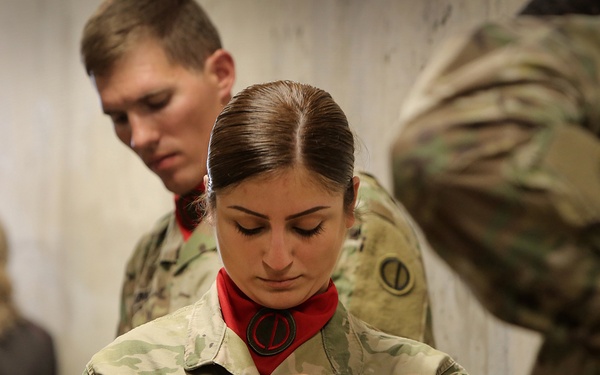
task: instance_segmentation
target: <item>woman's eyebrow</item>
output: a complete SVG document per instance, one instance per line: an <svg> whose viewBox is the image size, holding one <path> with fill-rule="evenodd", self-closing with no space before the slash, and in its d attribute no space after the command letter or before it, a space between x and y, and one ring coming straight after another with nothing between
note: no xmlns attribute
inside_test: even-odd
<svg viewBox="0 0 600 375"><path fill-rule="evenodd" d="M233 205L232 206L228 206L228 208L237 210L251 215L256 216L263 219L269 219L267 215L264 215L245 208L241 206Z"/></svg>
<svg viewBox="0 0 600 375"><path fill-rule="evenodd" d="M284 220L291 220L303 216L325 209L329 208L329 206L316 206L301 212L287 216ZM234 205L228 206L228 208L237 210L257 217L268 220L269 218L268 216L248 209L241 206Z"/></svg>
<svg viewBox="0 0 600 375"><path fill-rule="evenodd" d="M315 207L314 207L296 214L290 215L285 218L285 220L290 220L306 215L325 209L329 208L329 206L317 206Z"/></svg>

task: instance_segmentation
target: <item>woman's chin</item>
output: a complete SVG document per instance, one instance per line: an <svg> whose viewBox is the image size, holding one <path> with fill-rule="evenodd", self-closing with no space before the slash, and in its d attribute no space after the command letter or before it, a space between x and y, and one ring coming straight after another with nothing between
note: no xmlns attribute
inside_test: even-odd
<svg viewBox="0 0 600 375"><path fill-rule="evenodd" d="M289 298L285 296L277 295L272 295L267 298L256 302L265 307L273 309L280 310L289 309L297 306L301 304L304 300L296 298Z"/></svg>

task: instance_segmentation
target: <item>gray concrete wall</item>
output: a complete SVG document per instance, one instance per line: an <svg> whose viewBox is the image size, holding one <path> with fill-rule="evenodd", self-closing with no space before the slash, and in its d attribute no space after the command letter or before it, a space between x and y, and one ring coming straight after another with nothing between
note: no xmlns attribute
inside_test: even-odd
<svg viewBox="0 0 600 375"><path fill-rule="evenodd" d="M101 114L98 99L81 66L78 53L79 36L85 20L97 6L99 0L2 0L0 9L0 217L9 232L12 247L11 268L19 306L30 317L47 327L55 336L63 375L79 374L90 356L114 338L120 289L124 265L139 235L171 207L171 198L159 182L132 153L116 142L109 120ZM397 129L398 112L405 95L432 52L443 39L481 21L509 16L524 0L200 0L222 32L224 43L236 58L238 77L235 91L253 83L286 78L310 83L329 91L342 106L363 143L358 162L390 187L387 148ZM487 314L451 271L428 249L425 258L430 286L438 347L454 356L474 374L503 375L526 375L538 345L538 336L500 323Z"/></svg>

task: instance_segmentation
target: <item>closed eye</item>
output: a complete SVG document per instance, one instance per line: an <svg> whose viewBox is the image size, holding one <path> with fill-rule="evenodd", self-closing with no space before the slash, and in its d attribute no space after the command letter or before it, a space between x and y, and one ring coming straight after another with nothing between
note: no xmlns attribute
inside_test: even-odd
<svg viewBox="0 0 600 375"><path fill-rule="evenodd" d="M236 223L236 228L242 235L250 237L258 234L262 231L263 227L247 228L246 228L242 226L238 223Z"/></svg>
<svg viewBox="0 0 600 375"><path fill-rule="evenodd" d="M155 111L163 109L169 102L169 98L158 101L149 101L147 104L147 106L150 110Z"/></svg>
<svg viewBox="0 0 600 375"><path fill-rule="evenodd" d="M297 227L294 227L294 229L299 235L303 237L308 238L315 236L319 234L323 231L323 223L321 222L315 227L311 229L305 229Z"/></svg>
<svg viewBox="0 0 600 375"><path fill-rule="evenodd" d="M115 126L122 126L127 124L128 122L128 117L126 113L116 112L112 113L106 113L110 118L112 122Z"/></svg>
<svg viewBox="0 0 600 375"><path fill-rule="evenodd" d="M157 93L144 98L143 102L149 111L158 111L162 109L168 105L171 99L171 93L172 92L168 91Z"/></svg>

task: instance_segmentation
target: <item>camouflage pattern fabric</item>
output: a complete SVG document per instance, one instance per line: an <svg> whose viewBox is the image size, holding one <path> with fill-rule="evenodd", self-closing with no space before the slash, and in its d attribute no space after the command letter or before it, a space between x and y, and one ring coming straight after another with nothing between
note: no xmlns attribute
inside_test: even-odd
<svg viewBox="0 0 600 375"><path fill-rule="evenodd" d="M401 206L397 204L373 176L363 173L358 173L361 179L358 201L360 217L349 231L340 259L332 277L337 287L341 300L353 314L385 332L433 344L432 328L426 280L418 241L409 218ZM121 334L135 327L197 301L208 289L222 266L216 250L216 245L211 226L204 222L198 226L188 241L184 243L172 213L162 219L151 232L141 240L127 267L121 302L121 318L117 334Z"/></svg>
<svg viewBox="0 0 600 375"><path fill-rule="evenodd" d="M401 130L392 150L395 195L407 208L421 227L432 246L468 284L486 308L505 321L542 332L544 339L533 374L600 374L600 17L566 16L544 19L524 17L510 21L483 25L466 37L449 41L422 74L405 104L401 118Z"/></svg>
<svg viewBox="0 0 600 375"><path fill-rule="evenodd" d="M121 300L121 315L118 330L119 335L147 322L195 302L209 289L222 265L218 255L212 227L206 221L200 224L185 243L179 229L173 212L162 218L148 235L141 240L127 266Z"/></svg>
<svg viewBox="0 0 600 375"><path fill-rule="evenodd" d="M359 171L360 183L356 213L357 217L355 224L349 231L341 254L332 276L341 301L353 315L387 333L420 341L434 345L429 299L425 272L421 255L421 245L410 217L403 207L397 203L372 175Z"/></svg>
<svg viewBox="0 0 600 375"><path fill-rule="evenodd" d="M215 283L209 291L195 304L136 328L121 336L94 356L87 365L84 374L232 374L258 375L246 344L223 322ZM348 313L340 302L334 315L321 331L301 345L274 370L273 375L296 374L357 374L434 375L467 374L465 370L447 355L419 342L382 333L373 329Z"/></svg>

